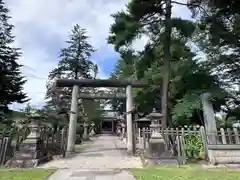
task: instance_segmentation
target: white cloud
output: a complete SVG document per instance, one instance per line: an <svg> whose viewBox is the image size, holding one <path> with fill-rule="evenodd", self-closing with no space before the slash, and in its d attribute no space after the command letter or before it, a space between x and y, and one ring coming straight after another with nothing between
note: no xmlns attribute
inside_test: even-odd
<svg viewBox="0 0 240 180"><path fill-rule="evenodd" d="M11 22L15 27L13 33L16 37L15 46L20 47L23 53L20 63L27 66L22 68L23 74L27 77L28 81L24 87L25 90L31 99L31 103L35 105L40 105L43 103L45 91L45 84L49 71L57 65L59 48L64 46L64 41L66 41L70 30L74 24L79 23L82 27L86 28L91 39L92 45L96 48L105 47L112 49L111 47L106 44L106 39L109 31L109 27L112 22L111 14L119 10L124 8L128 0L119 0L117 1L111 0L51 0L6 0L6 3L12 17ZM104 74L104 69L101 69L101 64L99 64L100 76L106 78L107 74ZM173 9L178 14L186 14L185 10L179 9ZM95 58L96 63L100 62L105 63ZM14 108L19 107L18 105L13 105Z"/></svg>

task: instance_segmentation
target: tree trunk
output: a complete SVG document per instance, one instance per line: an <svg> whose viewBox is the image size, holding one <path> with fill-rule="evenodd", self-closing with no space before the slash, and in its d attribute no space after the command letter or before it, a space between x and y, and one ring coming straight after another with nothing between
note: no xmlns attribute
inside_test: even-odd
<svg viewBox="0 0 240 180"><path fill-rule="evenodd" d="M166 2L165 22L164 44L164 56L163 58L164 66L163 70L164 69L162 93L162 111L163 117L162 122L162 126L165 127L167 126L168 112L168 95L169 85L171 66L171 54L170 50L171 46L171 29L172 31L171 22L171 0L165 0Z"/></svg>

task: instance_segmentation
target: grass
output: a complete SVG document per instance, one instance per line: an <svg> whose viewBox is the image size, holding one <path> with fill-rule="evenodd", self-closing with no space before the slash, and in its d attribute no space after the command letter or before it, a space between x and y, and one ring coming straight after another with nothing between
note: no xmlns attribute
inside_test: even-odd
<svg viewBox="0 0 240 180"><path fill-rule="evenodd" d="M4 169L0 170L0 180L43 180L45 179L54 172L56 171L54 170L36 169L15 169L11 170L7 169Z"/></svg>
<svg viewBox="0 0 240 180"><path fill-rule="evenodd" d="M219 169L209 170L193 167L179 167L181 168L175 167L153 167L155 168L137 169L133 169L132 172L136 179L137 180L220 180L218 179L225 180L234 180L239 179L239 172L229 171L225 169Z"/></svg>

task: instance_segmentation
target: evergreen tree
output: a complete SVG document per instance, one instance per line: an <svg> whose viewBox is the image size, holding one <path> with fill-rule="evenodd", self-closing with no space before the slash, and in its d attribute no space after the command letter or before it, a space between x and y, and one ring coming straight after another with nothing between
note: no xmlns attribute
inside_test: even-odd
<svg viewBox="0 0 240 180"><path fill-rule="evenodd" d="M63 75L65 77L71 79L88 78L92 78L92 77L91 73L94 67L94 65L90 59L89 59L93 52L95 51L91 44L88 43L89 38L86 34L86 30L82 28L77 24L73 28L69 37L69 40L65 42L69 45L67 47L60 50L60 57L61 59L58 64L58 67L51 72L50 74L50 78L55 76L57 74Z"/></svg>
<svg viewBox="0 0 240 180"><path fill-rule="evenodd" d="M187 4L179 3L175 1L165 0L133 0L127 4L127 10L113 14L114 22L110 28L109 43L114 45L116 50L122 54L125 50L132 46L132 42L143 34L149 38L148 44L144 48L143 52L134 52L137 56L130 58L122 55L111 77L119 79L130 77L134 74L136 74L137 79L147 81L151 87L147 89L137 89L135 92L135 101L138 111L148 114L155 105L157 109L161 109L164 116L162 120L163 125L170 124L185 124L202 119L200 99L200 94L207 91L212 93L218 101L217 106L214 106L215 110L219 111L221 105L223 105L228 94L222 89L222 85L217 76L212 75L208 68L202 63L199 60L188 44L195 38L196 26L192 21L171 17L171 4L190 5L195 5L195 3ZM119 102L113 102L112 105L121 109L123 103ZM135 64L131 61L135 59ZM136 72L131 71L135 68Z"/></svg>
<svg viewBox="0 0 240 180"><path fill-rule="evenodd" d="M73 27L68 41L66 41L67 47L60 50L60 60L57 67L50 72L47 84L47 88L46 99L48 100L47 105L60 112L65 111L70 108L71 93L71 89L67 88L61 88L57 93L53 86L52 81L56 81L56 75L59 78L77 79L84 78L95 78L96 74L98 70L97 66L90 60L90 57L95 50L89 42L88 43L89 38L86 34L86 30L82 28L78 24Z"/></svg>
<svg viewBox="0 0 240 180"><path fill-rule="evenodd" d="M0 0L0 23L1 21L0 28L0 110L3 114L7 112L8 110L8 105L15 102L18 103L23 103L27 101L28 101L28 99L26 95L27 94L23 92L23 85L24 85L26 81L22 75L20 71L20 69L21 65L16 61L20 58L21 53L19 48L14 48L13 49L12 44L14 41L14 37L12 34L12 30L14 26L8 23L8 20L12 17L8 16L8 14L9 10L6 8L4 2Z"/></svg>

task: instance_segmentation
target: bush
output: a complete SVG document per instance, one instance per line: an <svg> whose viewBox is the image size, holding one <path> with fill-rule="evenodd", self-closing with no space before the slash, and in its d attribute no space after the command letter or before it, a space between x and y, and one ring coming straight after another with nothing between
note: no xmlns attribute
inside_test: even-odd
<svg viewBox="0 0 240 180"><path fill-rule="evenodd" d="M192 158L198 158L203 159L204 149L203 142L201 136L197 134L189 134L184 136L185 143L185 147L184 148L186 152L187 156L187 157Z"/></svg>

